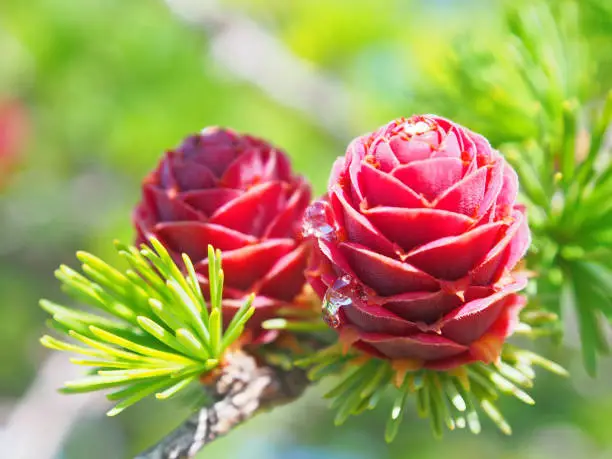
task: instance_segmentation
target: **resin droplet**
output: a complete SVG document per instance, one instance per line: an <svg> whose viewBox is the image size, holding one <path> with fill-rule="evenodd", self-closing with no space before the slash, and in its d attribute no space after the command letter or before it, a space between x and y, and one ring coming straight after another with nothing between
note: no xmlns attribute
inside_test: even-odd
<svg viewBox="0 0 612 459"><path fill-rule="evenodd" d="M335 240L337 236L335 226L330 215L329 204L323 201L314 201L307 209L304 216L303 231L304 238L313 236L319 239L323 239L329 241Z"/></svg>
<svg viewBox="0 0 612 459"><path fill-rule="evenodd" d="M423 134L431 130L432 130L432 126L427 122L422 120L416 121L418 122L411 121L407 123L403 126L403 131L407 134L411 136L416 135Z"/></svg>
<svg viewBox="0 0 612 459"><path fill-rule="evenodd" d="M352 284L352 280L349 275L345 275L338 278L328 289L323 299L322 314L323 320L332 328L339 328L341 321L341 309L352 306L354 291Z"/></svg>

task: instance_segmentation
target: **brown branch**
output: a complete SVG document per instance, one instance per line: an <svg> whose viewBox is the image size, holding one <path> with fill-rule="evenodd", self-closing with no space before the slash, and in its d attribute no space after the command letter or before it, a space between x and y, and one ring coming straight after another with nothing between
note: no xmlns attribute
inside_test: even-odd
<svg viewBox="0 0 612 459"><path fill-rule="evenodd" d="M179 427L150 449L139 455L134 459L192 459L206 445L229 432L243 422L254 416L259 410L290 402L298 398L310 383L304 370L296 368L287 370L265 365L259 365L254 357L241 351L227 356L227 365L223 368L222 373L210 389L214 401L212 405L203 408L189 418Z"/></svg>

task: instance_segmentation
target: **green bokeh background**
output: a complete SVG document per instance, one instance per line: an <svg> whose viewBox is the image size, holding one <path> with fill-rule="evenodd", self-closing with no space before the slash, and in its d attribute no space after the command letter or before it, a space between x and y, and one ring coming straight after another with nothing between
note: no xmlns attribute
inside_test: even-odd
<svg viewBox="0 0 612 459"><path fill-rule="evenodd" d="M0 100L17 98L26 105L32 126L20 168L0 196L0 433L48 355L36 342L44 329L45 314L36 306L40 297L60 298L52 272L61 262L75 265L73 253L80 248L112 259L112 239L131 241L130 210L139 197L139 182L166 149L176 145L184 136L208 125L223 125L270 139L288 152L297 170L311 179L318 194L323 191L333 159L342 153L351 137L369 131L395 117L434 111L443 116L452 116L489 136L493 142L501 141L494 116L473 127L462 117L475 102L465 97L459 109L435 98L436 87L443 79L441 63L464 34L474 34L492 47L506 38L500 24L500 5L495 0L371 0L230 0L209 3L256 22L312 70L340 84L348 96L340 131L323 127L315 115L295 109L227 69L212 53L210 39L203 27L158 0L0 0ZM604 360L598 380L587 379L573 348L543 347L542 352L572 369L571 381L542 374L533 393L538 405L530 408L510 399L502 405L515 432L509 439L496 432L491 422L477 438L465 432L449 433L442 442L433 440L426 422L409 415L395 443L388 447L382 439L386 412L379 410L352 420L336 429L319 389L311 389L301 401L261 416L210 447L200 457L272 459L468 458L533 459L612 458L612 364ZM50 452L48 458L77 459L128 458L178 424L190 406L184 402L145 402L112 420L103 416L105 406L93 406L72 428L62 451ZM601 64L594 85L612 81L612 23L593 13L590 40ZM612 12L610 0L592 0L604 11ZM324 114L328 100L323 98L314 105ZM167 2L206 5L209 0ZM53 424L54 413L37 413ZM0 436L0 458L4 443L15 440ZM281 67L275 70L279 81L286 77Z"/></svg>

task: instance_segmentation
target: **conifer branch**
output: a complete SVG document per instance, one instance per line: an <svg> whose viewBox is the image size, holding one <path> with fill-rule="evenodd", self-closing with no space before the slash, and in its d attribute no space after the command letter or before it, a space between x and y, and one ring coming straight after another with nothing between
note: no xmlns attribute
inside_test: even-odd
<svg viewBox="0 0 612 459"><path fill-rule="evenodd" d="M214 402L209 406L205 406L188 418L185 422L154 446L136 457L136 459L192 459L203 447L229 432L252 417L263 409L268 409L277 405L288 403L298 398L310 383L305 370L295 367L289 370L267 365L259 365L255 357L240 351L227 356L227 364L223 368L220 377L208 389Z"/></svg>
<svg viewBox="0 0 612 459"><path fill-rule="evenodd" d="M91 311L67 307L45 300L41 300L41 306L52 315L50 326L80 344L45 335L40 342L51 349L81 354L84 358L70 359L75 364L93 368L93 375L66 382L63 392L76 393L108 389L119 389L106 396L118 404L107 414L115 415L144 398L152 395L161 400L170 398L216 368L223 362L225 354L242 334L246 323L254 311L251 294L224 329L222 304L223 272L221 266L221 253L209 246L210 302L205 301L190 258L182 256L187 273L186 277L160 242L151 238L151 246L143 245L140 250L117 243L117 251L131 264L129 269L121 271L88 253L80 252L78 256L82 263L83 275L63 265L55 274L70 295L90 307Z"/></svg>

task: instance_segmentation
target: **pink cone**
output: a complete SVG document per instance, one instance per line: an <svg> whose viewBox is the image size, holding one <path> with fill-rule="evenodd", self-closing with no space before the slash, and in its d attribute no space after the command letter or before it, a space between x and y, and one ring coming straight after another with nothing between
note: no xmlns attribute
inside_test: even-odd
<svg viewBox="0 0 612 459"><path fill-rule="evenodd" d="M8 181L15 167L19 162L27 140L29 128L29 120L25 108L20 102L11 100L0 101L0 188Z"/></svg>
<svg viewBox="0 0 612 459"><path fill-rule="evenodd" d="M426 368L447 369L475 361L491 362L499 357L502 344L512 332L524 302L517 292L526 286L526 278L512 271L529 246L530 235L523 207L516 203L518 180L514 171L483 137L439 116L425 115L392 121L375 132L355 139L349 146L345 156L335 163L326 197L312 205L306 213L305 232L316 240L316 249L309 266L308 275L311 285L324 300L324 316L349 344L372 355L393 360L415 361Z"/></svg>
<svg viewBox="0 0 612 459"><path fill-rule="evenodd" d="M143 182L143 197L132 215L140 243L150 236L156 236L180 264L180 253L189 255L199 276L204 292L208 291L208 272L207 245L211 244L223 252L222 258L225 280L223 308L225 317L228 321L252 291L257 295L254 304L256 311L248 324L254 342L267 342L277 334L260 329L262 321L274 317L278 308L290 304L303 289L305 282L304 272L309 254L310 242L302 238L300 223L311 196L310 186L303 178L293 174L287 155L261 139L238 134L228 129L208 128L199 134L187 138L179 148L166 153L157 168Z"/></svg>

